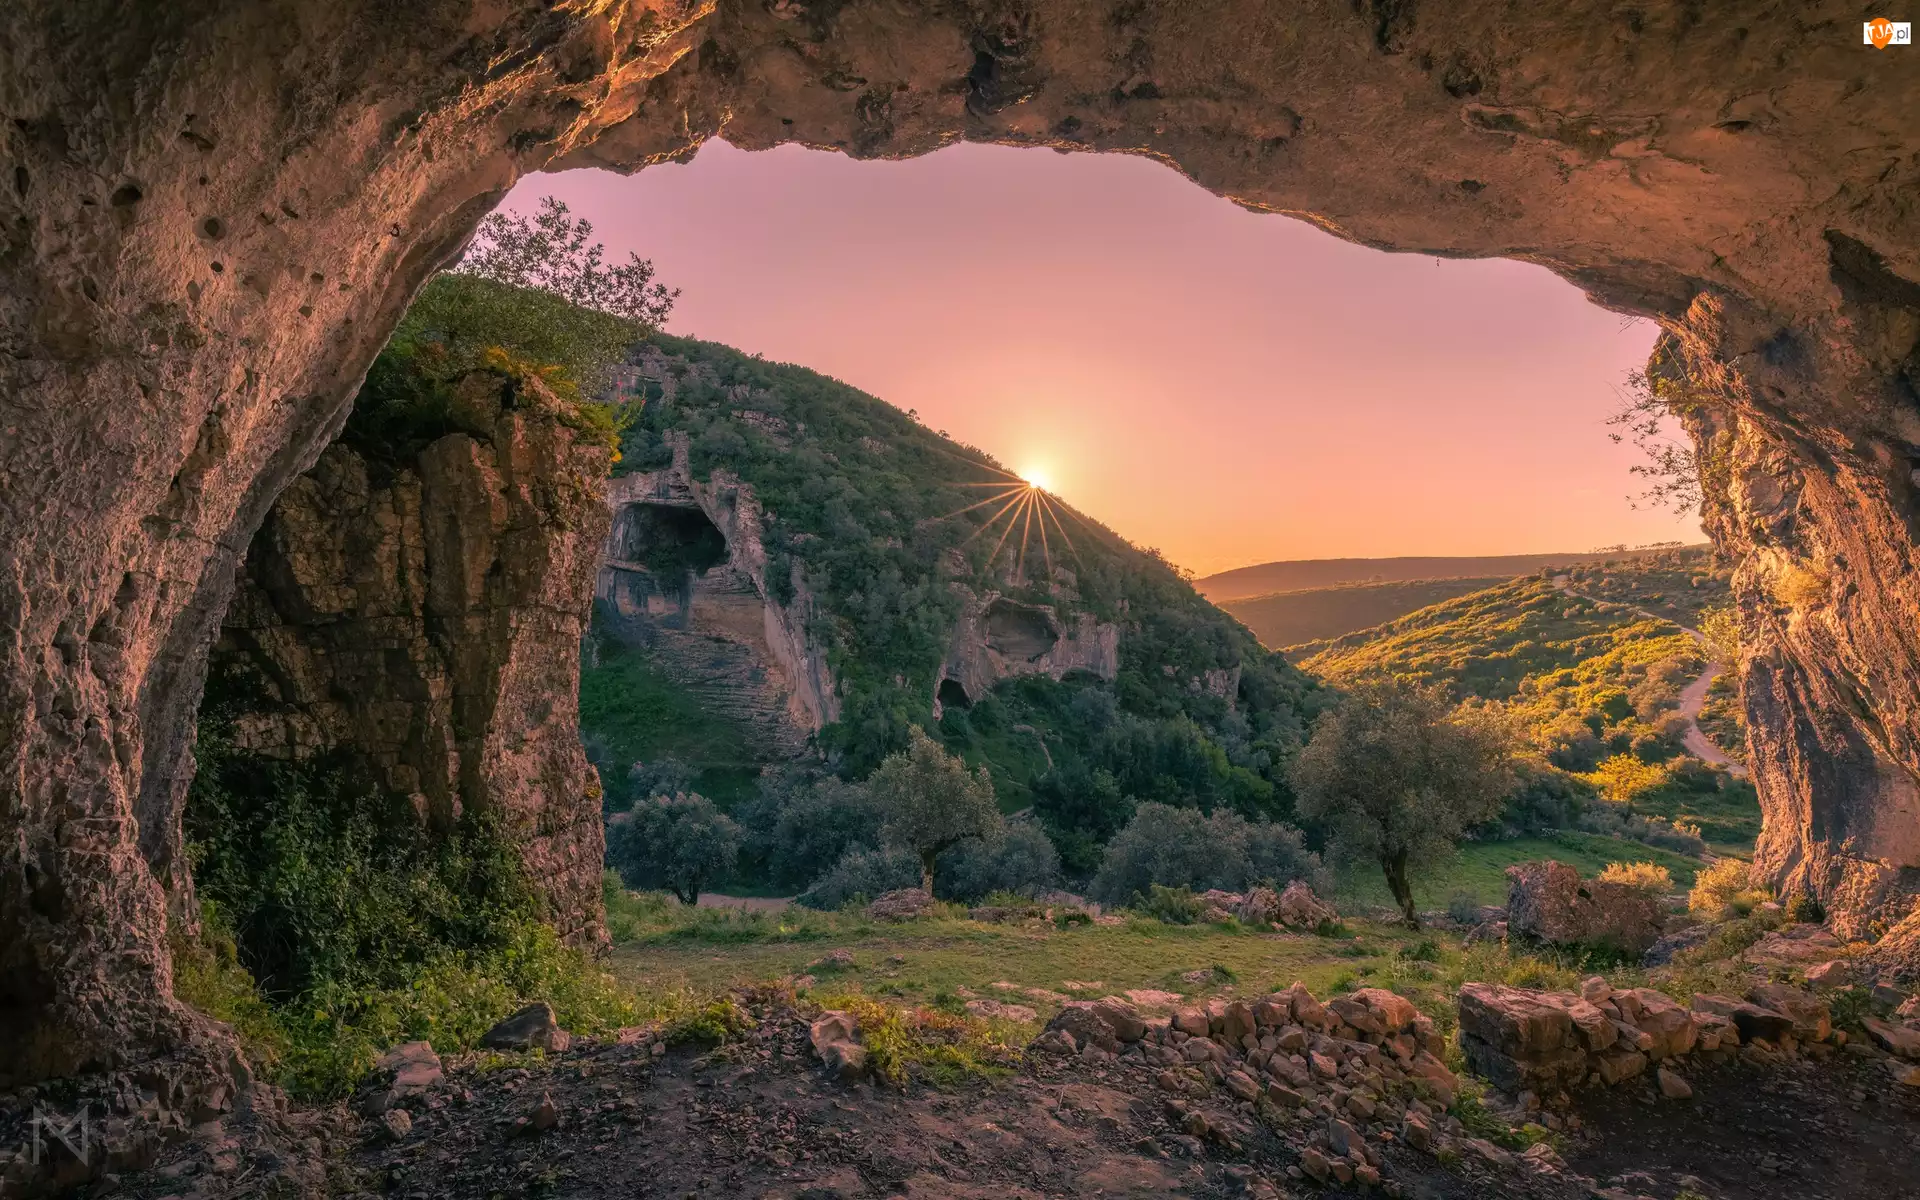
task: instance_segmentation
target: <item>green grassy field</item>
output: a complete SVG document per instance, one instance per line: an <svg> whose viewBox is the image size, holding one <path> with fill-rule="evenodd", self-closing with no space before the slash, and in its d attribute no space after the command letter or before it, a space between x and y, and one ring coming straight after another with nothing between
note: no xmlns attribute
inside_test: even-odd
<svg viewBox="0 0 1920 1200"><path fill-rule="evenodd" d="M1424 874L1416 873L1412 881L1416 902L1423 910L1444 909L1455 894L1468 894L1482 904L1504 904L1507 893L1506 868L1525 862L1552 859L1575 867L1589 877L1613 862L1652 862L1670 870L1677 890L1690 888L1702 862L1637 842L1576 831L1562 831L1545 837L1463 844L1452 860ZM1344 911L1367 907L1390 907L1393 903L1380 870L1355 864L1340 870L1333 900Z"/></svg>
<svg viewBox="0 0 1920 1200"><path fill-rule="evenodd" d="M858 992L879 999L960 1011L968 999L995 999L1032 1008L1036 1020L1019 1023L1027 1036L1067 999L1150 989L1192 1000L1218 994L1256 995L1300 981L1322 997L1364 986L1386 987L1413 1000L1448 1029L1453 1023L1453 995L1466 980L1568 990L1598 970L1619 986L1659 985L1680 996L1730 986L1712 965L1651 972L1572 952L1516 953L1496 941L1468 947L1455 935L1349 917L1327 936L1246 929L1234 924L1177 926L1126 913L1115 923L1058 927L1035 921L1017 925L975 923L954 906L910 923L877 922L857 913L818 913L801 910L754 914L677 908L654 897L626 895L609 909L616 947L607 966L619 982L643 991L698 997L738 985L811 975L816 993ZM830 951L851 955L844 967L823 964ZM1143 1006L1150 1010L1179 1003L1169 997Z"/></svg>
<svg viewBox="0 0 1920 1200"><path fill-rule="evenodd" d="M1245 624L1266 646L1276 649L1333 638L1386 622L1416 610L1501 583L1502 577L1463 578L1345 584L1222 601L1219 606Z"/></svg>

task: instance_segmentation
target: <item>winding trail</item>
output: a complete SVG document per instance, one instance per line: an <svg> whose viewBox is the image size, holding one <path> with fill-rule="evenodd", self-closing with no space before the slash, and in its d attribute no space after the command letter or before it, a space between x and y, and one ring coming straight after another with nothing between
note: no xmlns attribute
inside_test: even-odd
<svg viewBox="0 0 1920 1200"><path fill-rule="evenodd" d="M1689 722L1683 737L1683 745L1688 752L1710 765L1722 768L1735 778L1747 778L1748 772L1746 766L1732 759L1705 732L1698 723L1698 717L1704 706L1709 689L1724 666L1710 658L1704 671L1680 692L1678 712ZM1627 608L1648 618L1674 625L1690 637L1703 649L1708 648L1705 636L1698 630L1678 623L1670 618L1638 606L1590 596L1573 590L1569 575L1553 576L1553 585L1564 593L1597 603Z"/></svg>

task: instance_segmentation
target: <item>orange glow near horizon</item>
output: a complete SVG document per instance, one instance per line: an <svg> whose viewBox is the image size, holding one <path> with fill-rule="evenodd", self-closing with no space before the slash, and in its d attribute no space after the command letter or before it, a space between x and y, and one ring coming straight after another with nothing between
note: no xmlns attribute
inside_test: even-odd
<svg viewBox="0 0 1920 1200"><path fill-rule="evenodd" d="M712 142L690 164L657 166L630 177L588 170L524 179L507 203L524 211L551 193L593 222L616 260L636 250L682 295L667 329L813 368L862 389L987 452L1079 510L1200 574L1276 559L1572 551L1700 536L1697 519L1628 506L1634 450L1610 443L1603 423L1629 370L1644 363L1655 327L1603 311L1545 269L1517 262L1385 254L1340 241L1303 222L1244 211L1147 158L959 145L913 160L864 162L793 146L752 154Z"/></svg>

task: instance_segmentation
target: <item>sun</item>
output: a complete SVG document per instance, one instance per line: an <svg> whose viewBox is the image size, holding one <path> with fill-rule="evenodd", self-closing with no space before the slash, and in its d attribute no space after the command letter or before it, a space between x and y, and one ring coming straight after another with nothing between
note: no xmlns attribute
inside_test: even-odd
<svg viewBox="0 0 1920 1200"><path fill-rule="evenodd" d="M1030 488L1042 491L1050 491L1052 486L1049 472L1042 468L1033 467L1019 472L1021 478Z"/></svg>

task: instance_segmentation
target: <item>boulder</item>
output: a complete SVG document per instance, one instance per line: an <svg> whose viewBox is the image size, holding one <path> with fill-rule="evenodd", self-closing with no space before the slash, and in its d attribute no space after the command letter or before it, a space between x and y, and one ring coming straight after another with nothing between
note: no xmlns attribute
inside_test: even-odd
<svg viewBox="0 0 1920 1200"><path fill-rule="evenodd" d="M1607 947L1640 956L1659 940L1666 914L1659 900L1637 887L1595 879L1583 881L1575 868L1552 861L1516 865L1507 869L1510 886L1507 910L1508 933L1553 945Z"/></svg>
<svg viewBox="0 0 1920 1200"><path fill-rule="evenodd" d="M1802 923L1769 932L1741 955L1743 960L1754 965L1804 971L1808 968L1839 957L1845 950L1845 944L1829 930L1818 924Z"/></svg>
<svg viewBox="0 0 1920 1200"><path fill-rule="evenodd" d="M1111 1030L1115 1039L1122 1043L1140 1042L1146 1035L1147 1025L1131 1005L1117 997L1108 997L1093 1003L1093 1011Z"/></svg>
<svg viewBox="0 0 1920 1200"><path fill-rule="evenodd" d="M1280 911L1280 895L1270 887L1258 886L1249 891L1234 910L1234 915L1244 924L1258 927L1267 926L1279 921Z"/></svg>
<svg viewBox="0 0 1920 1200"><path fill-rule="evenodd" d="M966 1001L964 1007L966 1012L976 1017L1001 1019L1025 1023L1035 1021L1038 1015L1034 1009L1023 1005L989 998L979 998Z"/></svg>
<svg viewBox="0 0 1920 1200"><path fill-rule="evenodd" d="M1347 999L1363 1007L1380 1027L1380 1032L1389 1036L1412 1028L1420 1014L1411 1001L1393 992L1378 988L1363 988L1352 993ZM1342 1013L1342 1019L1355 1024Z"/></svg>
<svg viewBox="0 0 1920 1200"><path fill-rule="evenodd" d="M1251 1007L1243 1001L1234 1001L1226 1005L1222 1018L1220 1031L1229 1045L1237 1046L1241 1043L1241 1039L1254 1033L1256 1029L1256 1024Z"/></svg>
<svg viewBox="0 0 1920 1200"><path fill-rule="evenodd" d="M1824 1042L1831 1033L1831 1012L1827 1002L1810 993L1784 984L1766 983L1752 988L1748 994L1749 1001L1763 1008L1784 1014L1793 1021L1793 1034L1803 1042Z"/></svg>
<svg viewBox="0 0 1920 1200"><path fill-rule="evenodd" d="M553 1008L546 1001L538 1001L524 1007L495 1025L482 1036L481 1043L484 1048L511 1050L539 1049L557 1053L566 1050L570 1044L570 1035L558 1026Z"/></svg>
<svg viewBox="0 0 1920 1200"><path fill-rule="evenodd" d="M1580 986L1580 997L1590 1005L1598 1005L1607 1001L1612 994L1612 989L1604 978L1596 975L1585 979Z"/></svg>
<svg viewBox="0 0 1920 1200"><path fill-rule="evenodd" d="M886 893L870 903L865 910L867 916L876 919L903 921L922 917L932 910L935 902L929 892L920 888L909 888Z"/></svg>
<svg viewBox="0 0 1920 1200"><path fill-rule="evenodd" d="M1656 1070L1656 1079L1661 1094L1668 1099L1677 1100L1691 1099L1693 1092L1690 1084L1678 1074L1663 1067Z"/></svg>
<svg viewBox="0 0 1920 1200"><path fill-rule="evenodd" d="M1622 995L1630 995L1637 1011L1633 1025L1652 1039L1646 1053L1656 1060L1687 1054L1694 1048L1697 1037L1690 1012L1662 993L1644 988L1614 995L1617 1003Z"/></svg>
<svg viewBox="0 0 1920 1200"><path fill-rule="evenodd" d="M1874 1017L1864 1017L1862 1023L1872 1040L1888 1052L1904 1059L1920 1061L1920 1031L1904 1025L1891 1024Z"/></svg>
<svg viewBox="0 0 1920 1200"><path fill-rule="evenodd" d="M1111 1053L1118 1053L1121 1048L1120 1040L1114 1029L1096 1009L1094 1002L1076 1001L1067 1004L1049 1021L1043 1032L1062 1031L1070 1034L1076 1047L1083 1049L1090 1045Z"/></svg>
<svg viewBox="0 0 1920 1200"><path fill-rule="evenodd" d="M374 1074L374 1087L362 1103L362 1109L368 1116L378 1116L387 1112L408 1098L425 1092L442 1081L444 1075L441 1061L427 1041L416 1041L401 1044L390 1049L377 1061Z"/></svg>
<svg viewBox="0 0 1920 1200"><path fill-rule="evenodd" d="M1317 896L1310 887L1300 880L1294 880L1288 884L1279 897L1276 920L1285 927L1312 929L1325 922L1336 922L1340 916L1334 907Z"/></svg>
<svg viewBox="0 0 1920 1200"><path fill-rule="evenodd" d="M1827 990L1843 988L1852 985L1856 974L1852 964L1846 960L1834 959L1815 965L1806 971L1806 980L1810 986Z"/></svg>
<svg viewBox="0 0 1920 1200"><path fill-rule="evenodd" d="M1773 1010L1749 1003L1743 1003L1736 1006L1729 1016L1739 1033L1743 1042L1751 1042L1757 1038L1777 1044L1782 1037L1793 1032L1795 1022L1791 1017Z"/></svg>
<svg viewBox="0 0 1920 1200"><path fill-rule="evenodd" d="M864 1077L868 1069L867 1049L858 1042L858 1021L849 1013L842 1011L827 1011L809 1025L809 1038L815 1052L831 1073L842 1082L853 1083Z"/></svg>
<svg viewBox="0 0 1920 1200"><path fill-rule="evenodd" d="M1712 927L1704 923L1662 935L1641 957L1641 964L1644 968L1670 965L1678 954L1703 944L1712 934Z"/></svg>
<svg viewBox="0 0 1920 1200"><path fill-rule="evenodd" d="M1529 1090L1544 1093L1558 1091L1584 1080L1587 1073L1587 1049L1566 1006L1546 999L1543 993L1498 985L1468 982L1459 989L1457 1001L1462 1052L1471 1067L1506 1092Z"/></svg>

